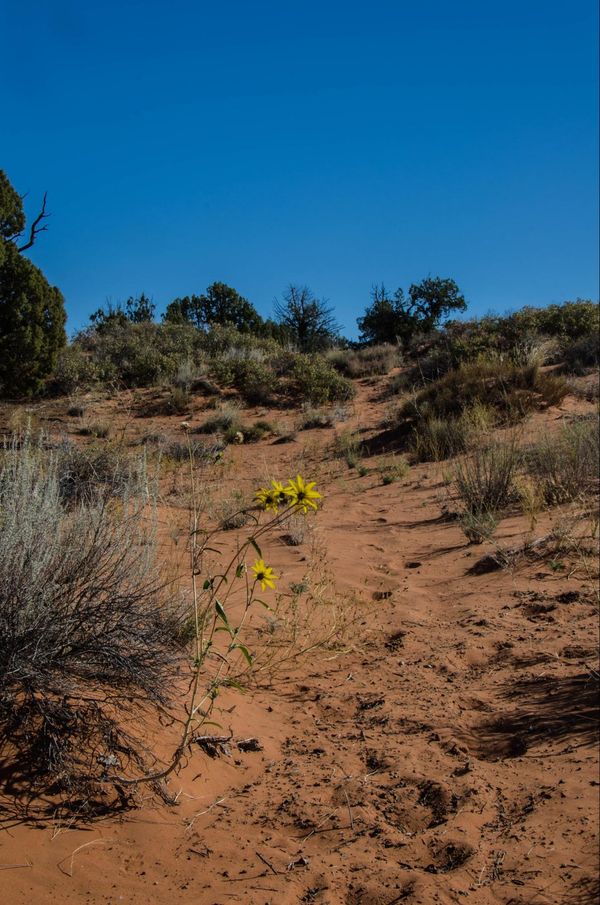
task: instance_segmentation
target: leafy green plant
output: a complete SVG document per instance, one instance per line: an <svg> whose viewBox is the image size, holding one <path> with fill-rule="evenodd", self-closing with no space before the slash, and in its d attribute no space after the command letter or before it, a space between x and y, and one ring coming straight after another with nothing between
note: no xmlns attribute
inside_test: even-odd
<svg viewBox="0 0 600 905"><path fill-rule="evenodd" d="M355 391L353 384L347 379L339 374L322 356L314 355L298 355L294 361L290 379L289 391L293 398L317 406L337 401L344 402L353 398Z"/></svg>

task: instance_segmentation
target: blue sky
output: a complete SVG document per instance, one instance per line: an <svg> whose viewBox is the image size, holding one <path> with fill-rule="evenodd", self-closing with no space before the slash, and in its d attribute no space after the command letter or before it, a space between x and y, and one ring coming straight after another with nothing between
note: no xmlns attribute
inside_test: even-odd
<svg viewBox="0 0 600 905"><path fill-rule="evenodd" d="M86 322L90 312L109 298L114 302L145 290L161 309L174 297L200 291L217 279L235 286L266 316L288 282L306 283L329 300L348 335L354 335L373 283L383 281L392 289L434 274L456 279L475 314L598 295L598 146L597 5L595 0L453 0L343 0L193 2L37 0L28 3L0 0L0 49L3 83L0 163L32 212L47 188L52 219L30 256L65 293L71 331Z"/></svg>

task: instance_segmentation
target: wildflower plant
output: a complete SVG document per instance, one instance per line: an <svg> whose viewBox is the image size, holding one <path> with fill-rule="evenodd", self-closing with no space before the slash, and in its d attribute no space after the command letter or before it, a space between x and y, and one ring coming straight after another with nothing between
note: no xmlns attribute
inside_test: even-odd
<svg viewBox="0 0 600 905"><path fill-rule="evenodd" d="M272 480L269 486L259 488L255 493L253 505L243 510L250 523L231 558L223 564L221 555L217 556L217 566L213 567L210 554L221 553L215 545L215 536L220 529L208 530L202 526L199 509L194 457L190 454L191 498L191 519L189 540L192 604L190 634L192 643L190 688L179 743L170 761L162 770L136 778L113 777L115 782L131 784L165 779L175 770L194 742L202 739L207 726L219 725L211 718L222 687L240 687L240 677L254 666L254 658L244 639L251 611L257 604L272 612L274 607L261 597L275 591L279 577L264 557L261 547L262 540L294 516L304 517L317 509L321 498L314 481L306 481L300 474L286 482ZM240 655L244 666L240 672Z"/></svg>

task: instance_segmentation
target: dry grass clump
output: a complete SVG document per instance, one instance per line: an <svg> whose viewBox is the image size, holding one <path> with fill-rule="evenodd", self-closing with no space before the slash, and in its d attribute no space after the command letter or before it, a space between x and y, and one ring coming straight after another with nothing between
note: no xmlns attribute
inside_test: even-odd
<svg viewBox="0 0 600 905"><path fill-rule="evenodd" d="M215 411L204 423L195 429L196 433L218 434L232 436L243 430L243 424L239 406L232 402L223 402Z"/></svg>
<svg viewBox="0 0 600 905"><path fill-rule="evenodd" d="M83 436L89 436L98 439L106 439L110 436L111 430L111 426L106 422L94 422L82 425L79 429L78 433Z"/></svg>
<svg viewBox="0 0 600 905"><path fill-rule="evenodd" d="M498 525L498 518L494 512L484 512L474 513L466 510L459 515L459 523L462 530L468 540L472 543L478 544L493 537Z"/></svg>
<svg viewBox="0 0 600 905"><path fill-rule="evenodd" d="M298 425L298 429L304 430L333 427L336 424L348 418L348 411L347 407L340 405L327 408L319 407L315 407L309 403L303 406Z"/></svg>
<svg viewBox="0 0 600 905"><path fill-rule="evenodd" d="M352 350L333 350L326 354L327 359L333 367L345 376L352 379L378 375L385 375L393 368L400 364L400 351L398 346L391 344L380 344L366 347L362 349Z"/></svg>
<svg viewBox="0 0 600 905"><path fill-rule="evenodd" d="M597 494L599 450L598 421L595 417L577 420L565 426L555 435L544 435L538 442L523 449L518 448L515 436L507 443L495 443L475 450L471 455L463 457L456 465L454 475L457 491L464 508L459 517L459 522L466 536L474 543L493 536L500 514L513 504L528 517L530 531L534 530L541 508L573 502L585 503Z"/></svg>
<svg viewBox="0 0 600 905"><path fill-rule="evenodd" d="M83 447L65 440L54 452L52 463L53 473L57 481L61 500L68 505L93 502L99 498L121 497L125 495L146 495L147 477L146 461L144 457L128 456L122 447L114 443L94 444Z"/></svg>
<svg viewBox="0 0 600 905"><path fill-rule="evenodd" d="M550 505L572 501L589 494L597 487L599 462L599 435L597 417L591 419L579 420L569 425L565 425L557 436L544 435L538 442L527 450L525 458L526 470L539 488L544 501Z"/></svg>
<svg viewBox="0 0 600 905"><path fill-rule="evenodd" d="M464 453L476 445L487 435L494 425L494 413L487 405L477 402L469 408L464 410L458 418L429 417L422 420L413 428L412 446L416 460L420 462L433 461L441 461Z"/></svg>
<svg viewBox="0 0 600 905"><path fill-rule="evenodd" d="M382 484L389 485L404 478L407 474L410 468L409 463L402 457L390 456L381 460L377 468L377 472L381 475Z"/></svg>
<svg viewBox="0 0 600 905"><path fill-rule="evenodd" d="M344 459L349 468L354 468L358 466L363 454L363 448L359 437L356 432L349 430L345 430L338 434L335 441L335 452L337 456Z"/></svg>
<svg viewBox="0 0 600 905"><path fill-rule="evenodd" d="M505 443L495 443L477 450L473 454L458 461L455 471L455 478L457 490L467 512L476 515L501 512L516 498L515 481L521 457L516 440Z"/></svg>
<svg viewBox="0 0 600 905"><path fill-rule="evenodd" d="M305 516L298 513L293 513L285 524L286 532L282 535L282 539L288 546L299 546L304 543L310 530L310 526Z"/></svg>
<svg viewBox="0 0 600 905"><path fill-rule="evenodd" d="M250 511L252 507L251 503L242 492L238 490L234 490L230 496L216 502L214 506L214 513L221 529L225 531L235 530L247 525L250 520Z"/></svg>
<svg viewBox="0 0 600 905"><path fill-rule="evenodd" d="M480 403L493 410L498 424L516 423L531 411L559 403L569 390L564 378L541 372L536 365L518 366L506 361L488 358L468 363L446 374L417 393L403 405L400 411L400 418L412 418L419 424L432 418L445 419L458 418L465 411Z"/></svg>
<svg viewBox="0 0 600 905"><path fill-rule="evenodd" d="M160 455L161 459L178 464L191 462L195 464L215 462L219 459L224 448L224 444L217 442L197 442L190 438L186 440L161 440L159 446Z"/></svg>
<svg viewBox="0 0 600 905"><path fill-rule="evenodd" d="M65 504L60 458L28 441L5 450L0 470L0 749L5 757L16 761L22 782L62 794L91 796L100 790L109 764L117 774L143 766L148 760L146 740L135 734L141 712L150 705L166 705L180 658L176 643L177 621L169 595L165 593L156 564L156 547L143 502L134 497L135 486L128 486L118 502L101 493L83 496L73 507Z"/></svg>

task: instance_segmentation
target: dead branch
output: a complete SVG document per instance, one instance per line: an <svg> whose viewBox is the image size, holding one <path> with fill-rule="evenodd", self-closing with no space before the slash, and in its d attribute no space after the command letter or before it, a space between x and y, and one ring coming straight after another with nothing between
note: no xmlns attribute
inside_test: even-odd
<svg viewBox="0 0 600 905"><path fill-rule="evenodd" d="M40 225L43 220L47 219L50 215L46 213L47 192L45 192L43 198L42 206L40 212L32 224L30 230L29 239L27 243L21 246L18 246L18 251L21 252L28 249L33 246L39 233L47 230L47 225Z"/></svg>

